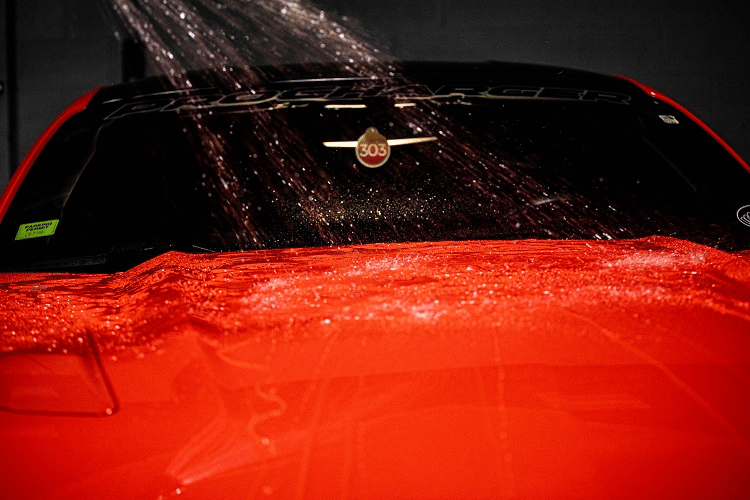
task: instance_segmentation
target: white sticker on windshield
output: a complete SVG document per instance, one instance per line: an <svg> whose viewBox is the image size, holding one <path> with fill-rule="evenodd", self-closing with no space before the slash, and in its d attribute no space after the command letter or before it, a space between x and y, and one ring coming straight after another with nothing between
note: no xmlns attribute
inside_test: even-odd
<svg viewBox="0 0 750 500"><path fill-rule="evenodd" d="M664 123L669 124L679 124L679 121L672 115L659 115L660 118Z"/></svg>
<svg viewBox="0 0 750 500"><path fill-rule="evenodd" d="M737 217L740 222L746 226L750 227L750 205L747 205L740 208L737 212Z"/></svg>

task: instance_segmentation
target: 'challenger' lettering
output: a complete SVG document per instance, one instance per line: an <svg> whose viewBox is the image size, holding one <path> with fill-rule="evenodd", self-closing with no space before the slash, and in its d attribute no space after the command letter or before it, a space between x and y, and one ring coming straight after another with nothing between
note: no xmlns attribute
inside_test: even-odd
<svg viewBox="0 0 750 500"><path fill-rule="evenodd" d="M106 105L119 107L109 114L106 119L113 119L132 114L157 112L194 111L207 108L230 110L248 108L271 102L302 102L354 100L365 100L371 97L383 97L407 100L411 99L418 100L445 98L458 95L464 98L483 99L527 99L601 101L616 104L628 104L631 98L627 95L615 92L581 89L516 85L499 85L490 87L483 85L444 85L431 88L421 84L413 84L400 81L373 84L370 80L361 82L350 82L336 86L323 86L309 85L292 88L277 88L278 84L270 84L270 88L244 89L228 94L218 93L217 89L196 89L136 97L131 100L117 100Z"/></svg>
<svg viewBox="0 0 750 500"><path fill-rule="evenodd" d="M112 119L117 118L131 114L141 113L156 112L162 111L162 109L171 104L174 100L169 98L159 98L154 100L130 102L125 104L109 115L108 115L106 119Z"/></svg>
<svg viewBox="0 0 750 500"><path fill-rule="evenodd" d="M315 100L326 99L330 94L336 90L336 87L319 87L317 88L312 88L292 89L282 92L279 96L279 100Z"/></svg>
<svg viewBox="0 0 750 500"><path fill-rule="evenodd" d="M494 87L486 92L487 95L491 97L537 97L542 88L538 87L514 86L497 86L499 87Z"/></svg>
<svg viewBox="0 0 750 500"><path fill-rule="evenodd" d="M582 100L593 101L606 101L614 103L621 104L627 103L630 99L630 97L626 95L613 92L606 92L589 90L582 96Z"/></svg>
<svg viewBox="0 0 750 500"><path fill-rule="evenodd" d="M465 96L474 96L479 97L490 90L488 86L462 85L444 85L434 93L439 96L448 96L458 94Z"/></svg>
<svg viewBox="0 0 750 500"><path fill-rule="evenodd" d="M241 105L250 104L258 104L277 98L278 92L274 91L243 91L233 94L227 95L218 100L217 104L221 106Z"/></svg>

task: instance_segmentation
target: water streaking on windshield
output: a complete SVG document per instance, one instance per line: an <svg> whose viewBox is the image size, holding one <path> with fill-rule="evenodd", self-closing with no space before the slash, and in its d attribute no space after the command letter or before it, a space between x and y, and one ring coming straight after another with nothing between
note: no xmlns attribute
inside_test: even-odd
<svg viewBox="0 0 750 500"><path fill-rule="evenodd" d="M156 68L178 88L193 88L186 71L209 68L214 70L217 83L226 88L249 88L263 79L251 68L261 64L333 61L340 62L348 76L384 77L393 71L388 57L345 23L345 19L336 19L324 11L309 6L304 2L285 0L262 0L249 2L240 0L215 1L147 0L113 0L113 8L126 24L127 31L146 47ZM213 215L236 228L227 244L243 247L259 247L259 235L262 231L243 212L247 209L237 202L237 193L242 191L224 132L207 126L201 113L184 118L184 131L191 139L194 149L206 171L205 190L225 201L222 212ZM266 116L261 114L256 119L255 134L266 138L271 147L278 145L279 124L270 125ZM306 200L304 178L293 184L301 200ZM282 164L280 172L294 178L293 166Z"/></svg>
<svg viewBox="0 0 750 500"><path fill-rule="evenodd" d="M183 2L178 0L148 1L117 0L112 4L133 35L147 48L155 66L178 88L193 88L195 84L188 75L189 70L214 68L216 84L231 89L252 89L264 79L254 68L258 64L271 63L336 61L342 65L336 76L364 78L357 83L360 89L379 85L398 74L390 57L368 41L368 37L344 21L300 2L284 0ZM326 244L344 244L368 241L367 235L358 234L353 224L349 235L331 228L341 213L326 191L315 190L317 185L336 193L336 183L324 169L303 168L323 161L312 154L311 138L285 122L293 119L272 110L289 106L280 105L255 114L251 131L240 117L234 127L230 124L218 128L211 123L212 110L201 111L196 104L197 112L184 113L182 131L190 140L192 151L205 170L200 189L221 202L213 214L218 226L234 228L224 235L220 248L248 249L268 247L267 228L257 220L256 204L242 197L248 182L268 185L282 179L281 196L292 196L303 218L314 225L319 239ZM515 169L504 155L485 144L469 139L473 134L445 116L430 102L390 102L389 110L378 117L366 106L325 109L320 115L320 121L335 119L342 125L352 120L342 114L353 116L360 128L341 128L342 134L331 139L352 143L377 121L384 134L400 130L394 140L440 140L435 155L428 159L429 168L447 172L464 171L471 187L488 196L497 183L516 186L512 201L523 205L549 198L548 189L528 174ZM423 210L421 206L407 207L397 206L392 209L402 211L400 233L419 235L425 233L419 220L409 220L410 212ZM244 140L238 132L253 135L245 141L264 144L264 151L238 159L236 145ZM369 206L372 190L354 194L361 211L377 219L379 210ZM400 88L408 88L408 82L400 81ZM408 162L420 165L420 161L407 158ZM254 168L253 163L262 163L262 169ZM594 228L592 235L602 232Z"/></svg>

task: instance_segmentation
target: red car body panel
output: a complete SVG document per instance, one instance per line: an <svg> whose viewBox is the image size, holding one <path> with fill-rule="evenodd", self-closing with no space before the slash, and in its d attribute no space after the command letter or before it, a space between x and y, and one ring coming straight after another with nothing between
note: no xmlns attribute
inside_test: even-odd
<svg viewBox="0 0 750 500"><path fill-rule="evenodd" d="M0 439L5 450L0 478L4 495L51 498L135 497L139 498L368 497L472 498L745 496L750 489L750 400L750 341L750 261L746 255L727 253L679 240L658 237L631 241L499 241L390 244L201 255L167 254L115 275L0 274L3 385L0 405L22 413L0 412ZM87 394L66 406L65 390L73 394L87 386Z"/></svg>

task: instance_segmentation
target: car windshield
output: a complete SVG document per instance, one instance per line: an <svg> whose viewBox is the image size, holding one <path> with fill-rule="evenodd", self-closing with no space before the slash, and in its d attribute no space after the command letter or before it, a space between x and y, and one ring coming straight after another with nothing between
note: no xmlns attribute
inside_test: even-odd
<svg viewBox="0 0 750 500"><path fill-rule="evenodd" d="M202 106L183 98L114 105L96 119L83 112L64 125L40 156L2 222L3 266L6 270L98 265L115 255L129 256L125 268L166 250L218 251L416 241L521 239L625 239L659 235L686 239L728 250L750 249L750 229L737 222L737 209L750 203L748 175L699 130L682 116L644 117L623 99L582 100L560 99L488 99L463 95L432 98L317 99L311 90L306 99L285 101L257 99L250 106L223 105ZM22 227L54 220L53 235L17 239Z"/></svg>

